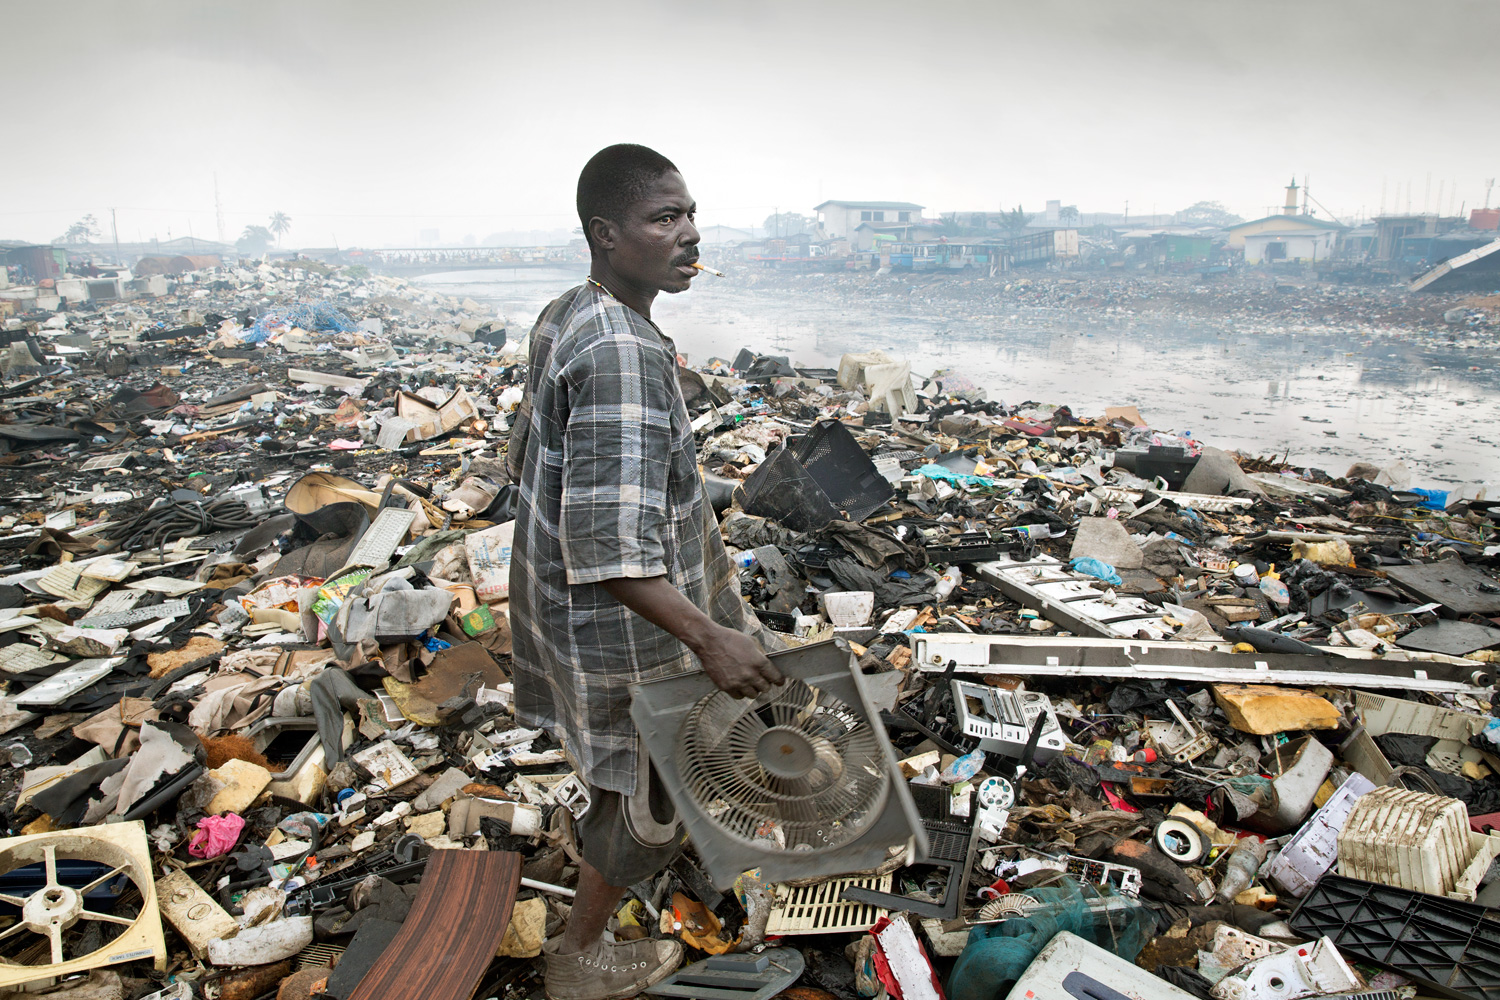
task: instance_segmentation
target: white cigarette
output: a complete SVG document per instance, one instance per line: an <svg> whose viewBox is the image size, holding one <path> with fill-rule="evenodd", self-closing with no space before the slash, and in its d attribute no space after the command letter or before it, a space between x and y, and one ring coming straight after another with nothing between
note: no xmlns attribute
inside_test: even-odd
<svg viewBox="0 0 1500 1000"><path fill-rule="evenodd" d="M726 276L724 272L706 266L699 262L695 262L690 266L722 278Z"/></svg>

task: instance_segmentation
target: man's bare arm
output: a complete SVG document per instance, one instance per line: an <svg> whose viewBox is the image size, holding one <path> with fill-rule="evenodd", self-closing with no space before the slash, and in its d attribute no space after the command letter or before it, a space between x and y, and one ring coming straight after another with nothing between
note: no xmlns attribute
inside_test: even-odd
<svg viewBox="0 0 1500 1000"><path fill-rule="evenodd" d="M619 578L602 582L601 586L614 598L641 617L675 636L697 656L711 680L722 690L736 697L754 697L784 679L753 639L738 631L717 624L671 585L665 576L650 578Z"/></svg>

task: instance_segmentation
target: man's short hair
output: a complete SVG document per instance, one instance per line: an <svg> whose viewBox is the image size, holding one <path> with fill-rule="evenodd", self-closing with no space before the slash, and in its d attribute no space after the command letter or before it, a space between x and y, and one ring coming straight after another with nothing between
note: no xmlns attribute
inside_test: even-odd
<svg viewBox="0 0 1500 1000"><path fill-rule="evenodd" d="M578 181L576 205L589 248L594 249L589 226L591 218L598 217L621 222L630 206L645 195L648 188L663 174L678 170L670 160L650 148L635 144L616 144L600 150L584 166Z"/></svg>

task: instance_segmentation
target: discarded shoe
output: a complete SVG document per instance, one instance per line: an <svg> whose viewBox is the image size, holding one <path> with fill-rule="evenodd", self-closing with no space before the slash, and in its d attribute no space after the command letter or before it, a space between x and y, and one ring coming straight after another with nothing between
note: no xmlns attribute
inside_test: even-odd
<svg viewBox="0 0 1500 1000"><path fill-rule="evenodd" d="M546 964L544 987L547 1000L610 1000L634 996L664 979L677 970L684 956L681 942L649 939L611 944L600 941L590 950L564 955L557 950L563 941L560 935L548 941L543 947Z"/></svg>

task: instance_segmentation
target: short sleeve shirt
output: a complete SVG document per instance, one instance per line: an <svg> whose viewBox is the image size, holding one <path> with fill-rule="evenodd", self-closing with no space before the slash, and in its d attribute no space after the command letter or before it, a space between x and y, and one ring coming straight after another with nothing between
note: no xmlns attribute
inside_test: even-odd
<svg viewBox="0 0 1500 1000"><path fill-rule="evenodd" d="M678 382L675 347L655 324L590 283L567 292L544 309L531 334L527 383L509 443L508 468L519 487L512 555L510 604L516 708L522 724L542 727L567 744L585 782L605 790L634 794L639 741L630 716L629 684L699 667L681 641L627 609L599 585L604 580L665 576L676 589L719 624L753 633L760 627L740 596L738 582L702 487L690 419Z"/></svg>

